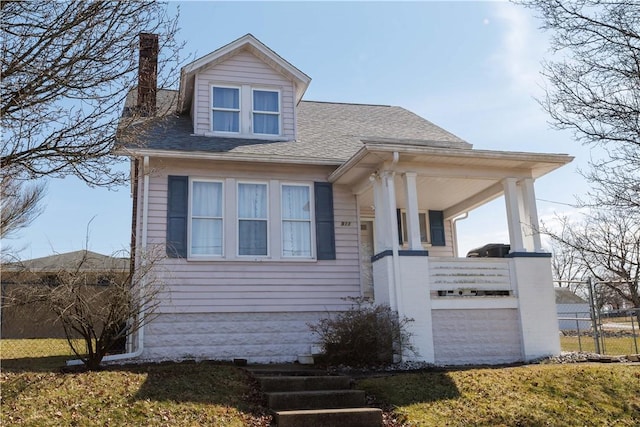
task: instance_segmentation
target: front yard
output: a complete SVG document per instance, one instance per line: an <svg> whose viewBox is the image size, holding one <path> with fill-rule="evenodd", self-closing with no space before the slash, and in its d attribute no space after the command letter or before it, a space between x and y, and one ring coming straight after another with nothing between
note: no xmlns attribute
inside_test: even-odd
<svg viewBox="0 0 640 427"><path fill-rule="evenodd" d="M516 367L419 372L359 379L357 387L367 391L379 406L387 410L388 426L497 425L561 425L566 426L599 425L640 426L640 367L636 365L575 364L571 365L536 365ZM100 372L19 371L2 373L0 378L2 393L1 401L2 415L0 424L7 426L117 426L134 425L157 426L242 426L267 427L271 418L265 411L254 383L243 370L227 365L185 362L109 368Z"/></svg>
<svg viewBox="0 0 640 427"><path fill-rule="evenodd" d="M400 420L411 426L541 426L545 425L562 426L640 426L640 365L571 364L567 365L533 365L516 367L458 370L405 374L386 377L364 379L358 382L358 387L375 396L379 402L390 404Z"/></svg>
<svg viewBox="0 0 640 427"><path fill-rule="evenodd" d="M264 426L262 408L253 384L244 371L232 367L206 363L171 363L165 364L110 368L100 372L81 372L71 373L49 372L5 372L1 373L2 398L2 425L49 426Z"/></svg>

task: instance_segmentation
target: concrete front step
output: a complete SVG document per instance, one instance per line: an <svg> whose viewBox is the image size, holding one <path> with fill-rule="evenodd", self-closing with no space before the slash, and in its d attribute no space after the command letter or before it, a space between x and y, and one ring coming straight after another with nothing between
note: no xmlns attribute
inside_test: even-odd
<svg viewBox="0 0 640 427"><path fill-rule="evenodd" d="M343 390L351 388L351 378L344 376L279 376L275 377L258 377L263 392L282 392L305 391L330 390Z"/></svg>
<svg viewBox="0 0 640 427"><path fill-rule="evenodd" d="M294 368L290 369L261 367L259 368L247 368L247 371L251 373L255 377L268 377L291 376L327 376L327 371L316 369Z"/></svg>
<svg viewBox="0 0 640 427"><path fill-rule="evenodd" d="M305 391L283 392L268 392L264 394L267 397L268 407L273 411L313 409L326 409L353 408L365 406L365 392L361 390L324 390L320 391Z"/></svg>
<svg viewBox="0 0 640 427"><path fill-rule="evenodd" d="M279 411L275 413L275 420L278 427L378 427L382 426L382 410L375 408L348 408L346 409L331 409L309 410Z"/></svg>

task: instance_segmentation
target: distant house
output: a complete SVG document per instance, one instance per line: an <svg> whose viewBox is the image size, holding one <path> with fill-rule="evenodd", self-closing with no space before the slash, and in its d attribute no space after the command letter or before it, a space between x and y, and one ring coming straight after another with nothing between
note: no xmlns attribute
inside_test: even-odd
<svg viewBox="0 0 640 427"><path fill-rule="evenodd" d="M576 320L579 319L590 319L590 308L588 302L568 289L555 287L556 307L559 320L559 329L563 331L588 331L591 327L591 320ZM577 319L575 320L569 320L568 318Z"/></svg>
<svg viewBox="0 0 640 427"><path fill-rule="evenodd" d="M573 160L568 155L482 150L402 107L302 100L311 78L250 34L244 36L182 67L178 91L156 90L152 63L157 55L157 38L146 34L142 36L140 86L127 100L123 122L131 121L131 112L168 111L162 120L120 128L121 153L132 158L136 250L143 251L159 246L166 247L167 295L156 312L160 315L136 338L134 355L155 359L189 357L216 359L246 358L251 362L286 362L310 353L315 342L307 324L349 308L349 297L367 297L390 306L404 316L415 319L410 325L419 360L449 364L514 362L560 353L550 262L540 243L534 181ZM500 196L505 196L511 252L504 258L458 258L456 219Z"/></svg>
<svg viewBox="0 0 640 427"><path fill-rule="evenodd" d="M117 275L123 278L129 273L129 259L108 256L85 250L81 250L50 256L3 264L0 282L3 296L17 287L24 286L56 286L59 282L61 275L71 271L79 273L85 280L85 284L98 288L108 285L112 275ZM55 315L40 306L29 305L20 307L3 307L2 311L1 338L64 338L65 336L60 324L55 322Z"/></svg>

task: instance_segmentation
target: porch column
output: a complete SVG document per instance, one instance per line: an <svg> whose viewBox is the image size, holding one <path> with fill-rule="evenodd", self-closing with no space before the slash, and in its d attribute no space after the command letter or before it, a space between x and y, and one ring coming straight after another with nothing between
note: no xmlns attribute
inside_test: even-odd
<svg viewBox="0 0 640 427"><path fill-rule="evenodd" d="M383 175L383 179L385 186L387 214L387 233L391 240L392 260L392 274L389 281L390 282L391 308L397 310L401 313L402 302L401 287L399 286L400 276L398 254L398 246L399 239L397 217L396 212L397 206L395 190L395 172L387 171Z"/></svg>
<svg viewBox="0 0 640 427"><path fill-rule="evenodd" d="M414 172L404 172L405 195L406 205L407 231L409 250L422 250L420 234L417 187L416 180L417 174Z"/></svg>
<svg viewBox="0 0 640 427"><path fill-rule="evenodd" d="M384 184L380 176L376 176L373 181L374 203L374 211L375 219L374 223L375 227L374 253L379 253L387 249L390 249L389 239L387 225L387 215L388 211L386 208L386 196L384 188Z"/></svg>
<svg viewBox="0 0 640 427"><path fill-rule="evenodd" d="M511 247L510 252L525 252L521 222L521 213L518 198L517 178L506 178L501 182L503 183L506 207L507 213L508 227Z"/></svg>
<svg viewBox="0 0 640 427"><path fill-rule="evenodd" d="M384 172L383 177L385 197L385 206L387 210L387 222L385 225L386 229L386 233L390 239L390 249L397 251L399 240L397 218L396 211L397 207L395 191L395 173L391 172Z"/></svg>
<svg viewBox="0 0 640 427"><path fill-rule="evenodd" d="M528 178L521 181L520 185L522 193L524 212L524 219L528 222L530 237L532 245L531 249L535 252L542 252L542 247L539 229L539 222L534 187L534 181L532 178Z"/></svg>

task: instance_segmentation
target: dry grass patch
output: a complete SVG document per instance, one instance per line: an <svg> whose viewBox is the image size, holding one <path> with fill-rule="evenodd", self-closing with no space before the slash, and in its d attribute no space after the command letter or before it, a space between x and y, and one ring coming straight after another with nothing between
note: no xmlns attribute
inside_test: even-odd
<svg viewBox="0 0 640 427"><path fill-rule="evenodd" d="M440 372L427 372L366 379L358 382L358 386L393 408L395 413L410 426L467 426L471 425L500 426L516 426L559 425L568 426L601 425L634 426L640 425L640 367L631 365L534 365L513 368L491 369L475 369Z"/></svg>
<svg viewBox="0 0 640 427"><path fill-rule="evenodd" d="M5 372L1 374L2 396L2 424L7 425L44 426L113 426L128 425L161 426L257 426L266 425L263 410L256 398L255 387L245 372L230 366L224 366L207 363L182 363L178 364L136 366L124 368L112 368L98 372L60 373L52 372Z"/></svg>

